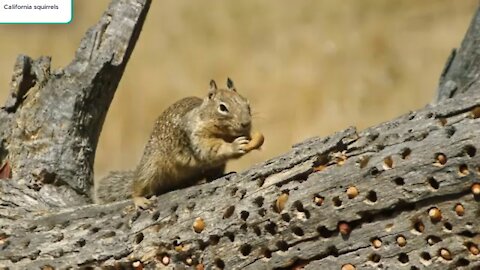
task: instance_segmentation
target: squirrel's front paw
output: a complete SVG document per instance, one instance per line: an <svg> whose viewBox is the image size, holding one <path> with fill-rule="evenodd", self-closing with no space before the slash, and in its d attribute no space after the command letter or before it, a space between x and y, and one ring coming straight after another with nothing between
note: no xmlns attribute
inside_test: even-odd
<svg viewBox="0 0 480 270"><path fill-rule="evenodd" d="M152 204L152 202L148 199L144 197L133 197L133 202L136 208L144 209L144 210L149 208Z"/></svg>
<svg viewBox="0 0 480 270"><path fill-rule="evenodd" d="M234 156L242 155L248 152L248 145L250 141L249 141L247 137L243 136L236 138L232 143L232 151Z"/></svg>

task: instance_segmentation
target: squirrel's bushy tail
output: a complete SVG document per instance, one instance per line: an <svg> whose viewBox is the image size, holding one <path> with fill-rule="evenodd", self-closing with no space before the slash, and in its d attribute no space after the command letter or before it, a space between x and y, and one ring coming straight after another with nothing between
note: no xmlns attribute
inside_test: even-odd
<svg viewBox="0 0 480 270"><path fill-rule="evenodd" d="M124 200L131 198L132 191L132 187L134 176L134 171L112 171L105 177L96 182L95 185L93 195L93 199L95 203L100 204Z"/></svg>

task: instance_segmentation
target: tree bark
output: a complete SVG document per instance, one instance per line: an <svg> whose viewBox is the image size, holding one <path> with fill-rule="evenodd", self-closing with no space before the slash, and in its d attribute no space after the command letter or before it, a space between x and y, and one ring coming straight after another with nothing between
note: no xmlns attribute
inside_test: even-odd
<svg viewBox="0 0 480 270"><path fill-rule="evenodd" d="M468 57L480 51L478 42L480 13L476 14L461 48L443 73L442 80L452 81L461 87L445 96L441 82L438 102L358 133L353 127L324 138L315 137L294 146L288 153L254 166L242 173L232 173L212 182L167 193L154 199L154 208L137 212L130 201L101 205L72 202L59 193L59 188L83 195L91 184L91 167L96 143L106 111L137 37L149 6L149 1L131 1L113 1L95 29L112 29L100 38L90 30L81 45L75 61L64 70L68 75L48 76L47 84L42 84L42 72L49 61L46 57L35 61L21 56L14 71L20 74L10 100L0 116L8 120L9 132L1 133L7 154L3 154L13 172L12 179L0 182L0 266L16 269L89 268L100 266L141 269L170 268L223 269L417 269L430 268L435 269L480 268L480 224L478 220L480 195L480 141L480 92L478 63ZM58 163L61 158L56 147L64 147L72 153L87 153L77 161L72 157L67 159L82 171L71 173L68 166ZM24 133L16 132L19 120L35 122L45 116L49 132L25 133L25 128L36 125L19 125ZM57 146L36 150L37 143L47 133L65 137ZM103 48L107 39L121 53L108 56L98 52L85 57L86 48ZM31 168L45 168L43 179L54 178L31 190ZM31 76L40 87L25 98L25 91L32 92ZM51 108L53 103L58 104L72 102L78 106ZM54 111L41 115L43 107L68 116L52 116ZM73 91L59 91L61 82L70 84L63 89L77 89ZM83 148L73 139L85 137ZM62 131L65 125L71 133Z"/></svg>
<svg viewBox="0 0 480 270"><path fill-rule="evenodd" d="M113 1L98 23L88 30L78 49L74 60L67 67L51 72L50 67L50 57L42 57L34 61L29 56L20 55L17 59L11 84L11 93L5 105L0 111L0 140L5 145L0 153L4 153L0 165L9 164L14 178L23 180L29 188L40 189L46 184L52 184L63 187L54 190L44 198L58 197L49 201L49 204L60 206L72 206L86 203L85 196L78 196L88 194L93 183L93 163L99 135L109 106L140 32L150 3L146 0L130 1ZM62 193L66 195L61 197L54 195Z"/></svg>

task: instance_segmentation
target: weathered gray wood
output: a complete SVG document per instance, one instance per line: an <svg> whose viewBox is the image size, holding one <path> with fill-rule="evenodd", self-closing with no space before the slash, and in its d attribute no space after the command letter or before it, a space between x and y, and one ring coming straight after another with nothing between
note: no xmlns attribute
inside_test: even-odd
<svg viewBox="0 0 480 270"><path fill-rule="evenodd" d="M296 145L288 153L257 165L241 173L233 173L209 183L171 192L155 198L153 209L137 212L130 201L104 205L65 206L70 205L65 195L77 188L73 185L45 185L38 191L28 188L21 174L15 173L12 179L0 181L0 268L19 269L51 269L104 267L156 269L163 266L168 269L196 268L203 269L223 268L228 269L339 269L348 264L360 269L473 269L480 267L480 257L475 250L480 244L480 197L472 194L471 188L474 183L480 184L480 140L480 85L474 83L433 105L359 132L352 127L325 138L313 138ZM31 93L18 106L16 98L30 92L29 76L42 79L50 60L46 57L36 60L20 57L15 69L20 85L4 110L0 110L0 127L9 126L18 118L15 111L26 110ZM113 1L114 14L106 13L105 17L121 15L143 21L149 2L130 6L135 1ZM91 61L102 56L96 55L65 68L75 74ZM463 62L469 59L466 55L451 62L470 72L478 72L475 66L464 67ZM95 90L106 82L102 79L85 76ZM440 220L432 220L428 212L434 206L442 212ZM197 233L192 226L200 217L206 225ZM480 48L476 41L468 51L474 55ZM11 134L0 128L0 138L13 138ZM108 29L118 29L114 25L124 21L112 19ZM53 90L49 99L66 98ZM354 186L358 193L350 198L346 192ZM471 26L468 35L478 35L478 28ZM454 210L457 204L462 205L464 213L460 215ZM400 235L407 240L403 247L396 242ZM448 250L451 258L439 255L443 249ZM101 124L98 120L93 133L98 135ZM381 240L381 247L373 247L372 240ZM87 50L84 40L80 50ZM8 146L11 139L2 141Z"/></svg>
<svg viewBox="0 0 480 270"><path fill-rule="evenodd" d="M471 185L479 180L480 155L475 152L480 146L480 119L473 117L471 110L480 104L480 94L465 97L457 97L358 133L352 128L325 138L314 138L294 147L289 153L258 165L242 173L228 175L210 183L168 193L157 198L153 210L136 212L129 201L102 206L91 205L69 209L38 217L20 218L0 227L5 239L0 256L0 263L10 267L32 269L46 265L53 267L115 265L130 266L139 259L147 267L159 266L164 256L169 256L169 267L202 264L208 268L224 264L226 269L250 269L283 268L302 265L307 269L339 269L342 264L351 263L359 269L386 267L395 268L426 267L449 268L468 263L469 267L480 264L480 256L471 255L465 245L470 242L478 244L480 232L478 220L479 203L470 192ZM442 221L431 222L427 212L432 207L438 207L442 212ZM205 229L200 233L193 232L192 225L198 216L205 221ZM346 222L352 230L348 236L339 235L338 226L339 222ZM274 206L282 193L288 193L288 198L281 212ZM441 259L438 254L441 248L448 248L454 258L450 261ZM360 191L357 197L349 199L345 189L353 185ZM444 165L436 165L436 153L442 153L448 158ZM401 234L407 239L407 246L399 247L394 239ZM465 207L465 214L460 217L453 210L458 202ZM415 233L415 224L419 220L426 227L422 233ZM379 237L383 246L375 250L370 241ZM442 240L431 245L426 242L429 235ZM428 252L431 258L428 262L421 259L422 252ZM402 263L397 259L404 254L408 256L408 262ZM323 204L317 205L314 197L323 198Z"/></svg>
<svg viewBox="0 0 480 270"><path fill-rule="evenodd" d="M440 81L437 93L437 102L448 98L451 98L458 94L469 92L471 88L478 89L477 85L480 83L478 79L480 72L480 9L477 9L476 13L473 18L468 30L461 45L460 49L453 49L447 61L440 77Z"/></svg>
<svg viewBox="0 0 480 270"><path fill-rule="evenodd" d="M140 32L151 1L145 0L119 0L113 2L97 24L89 29L82 41L74 59L68 66L62 69L50 71L50 57L40 57L37 61L22 55L17 58L11 84L11 93L7 100L6 105L0 109L0 142L4 142L0 154L0 167L8 161L12 169L13 176L23 180L30 188L39 189L45 185L52 183L56 186L67 185L79 194L88 195L92 184L94 157L99 135L109 106ZM64 198L58 201L59 205L84 205L87 197L68 192ZM52 194L61 194L61 189Z"/></svg>

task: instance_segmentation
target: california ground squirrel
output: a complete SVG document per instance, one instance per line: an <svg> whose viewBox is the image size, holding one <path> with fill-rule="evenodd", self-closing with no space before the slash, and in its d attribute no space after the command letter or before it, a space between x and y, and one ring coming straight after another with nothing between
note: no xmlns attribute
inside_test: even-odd
<svg viewBox="0 0 480 270"><path fill-rule="evenodd" d="M263 136L258 132L251 136L251 115L249 102L237 92L232 80L227 79L227 89L218 89L214 79L210 83L210 90L205 98L189 97L180 100L165 110L157 120L140 162L135 171L114 172L97 182L94 188L94 199L96 203L104 203L127 199L132 197L136 206L144 208L150 204L147 198L153 195L158 195L176 189L193 185L204 179L209 180L215 179L224 173L226 162L231 159L239 158L251 150L259 148L263 143Z"/></svg>

